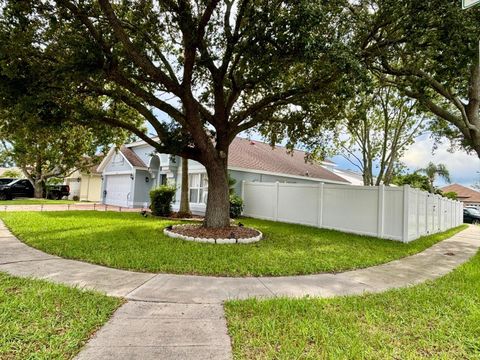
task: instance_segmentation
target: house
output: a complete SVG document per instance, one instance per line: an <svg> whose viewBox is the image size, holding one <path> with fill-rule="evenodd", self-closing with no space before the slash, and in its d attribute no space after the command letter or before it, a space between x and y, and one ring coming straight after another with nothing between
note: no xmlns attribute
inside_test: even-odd
<svg viewBox="0 0 480 360"><path fill-rule="evenodd" d="M451 192L455 192L459 201L463 202L464 206L471 206L476 207L480 209L480 192L467 187L463 186L459 184L451 184L440 189L443 193Z"/></svg>
<svg viewBox="0 0 480 360"><path fill-rule="evenodd" d="M176 202L173 209L178 209L180 196L181 182L181 158L167 154L157 154L153 147L142 141L138 141L130 144L124 145L118 149L112 147L97 169L102 175L102 202L105 204L126 207L146 207L149 203L149 192L152 188L162 184L173 184L177 189ZM333 172L335 164L329 161L325 161L321 163L305 162L306 153L297 149L290 153L283 147L277 146L273 148L267 143L236 137L230 146L229 153L228 168L230 176L236 180L235 193L241 194L241 181L299 183L316 183L320 182L349 185L348 181ZM203 165L195 161L189 160L189 195L191 211L195 213L201 213L205 211L208 191L208 181L206 171Z"/></svg>
<svg viewBox="0 0 480 360"><path fill-rule="evenodd" d="M363 175L360 173L355 171L342 169L334 168L333 171L335 174L343 178L351 183L351 185L359 186L363 186L364 184ZM376 178L374 178L374 181L376 181Z"/></svg>
<svg viewBox="0 0 480 360"><path fill-rule="evenodd" d="M91 167L89 171L82 171L77 170L64 179L64 184L69 185L70 189L70 194L68 198L72 199L77 196L80 201L100 202L102 199L101 195L102 193L102 183L101 174L97 170L97 165Z"/></svg>

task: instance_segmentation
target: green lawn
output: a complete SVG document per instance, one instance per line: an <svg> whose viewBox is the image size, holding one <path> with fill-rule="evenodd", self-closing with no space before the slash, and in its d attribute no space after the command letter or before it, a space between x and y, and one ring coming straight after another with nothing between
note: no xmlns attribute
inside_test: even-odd
<svg viewBox="0 0 480 360"><path fill-rule="evenodd" d="M70 200L58 200L42 199L18 198L20 199L6 200L0 200L0 205L33 205L50 204L50 205L54 204L58 205L59 204L71 204L75 203L74 201Z"/></svg>
<svg viewBox="0 0 480 360"><path fill-rule="evenodd" d="M122 300L109 297L92 292L85 292L44 281L24 279L12 277L0 272L0 359L72 359L89 338L93 332L106 322L111 315L121 304Z"/></svg>
<svg viewBox="0 0 480 360"><path fill-rule="evenodd" d="M480 253L472 260L443 278L410 288L389 291L385 293L329 299L291 299L231 301L225 304L229 330L233 340L234 359L241 359L480 359Z"/></svg>
<svg viewBox="0 0 480 360"><path fill-rule="evenodd" d="M464 228L463 227L441 234L425 237L409 244L296 225L249 219L240 220L246 225L254 227L264 232L264 239L257 243L245 245L219 245L194 243L163 236L163 228L174 222L152 218L144 218L137 213L97 212L91 211L76 211L74 212L2 212L0 216L15 235L31 246L65 258L72 258L117 268L151 272L237 276L251 276L307 274L326 272L335 272L370 266L383 263L419 252L441 240L447 238Z"/></svg>

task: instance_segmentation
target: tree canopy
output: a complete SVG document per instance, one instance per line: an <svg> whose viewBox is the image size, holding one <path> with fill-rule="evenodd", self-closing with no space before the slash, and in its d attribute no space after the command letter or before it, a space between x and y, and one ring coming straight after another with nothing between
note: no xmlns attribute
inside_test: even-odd
<svg viewBox="0 0 480 360"><path fill-rule="evenodd" d="M416 109L416 102L400 94L394 87L383 85L377 82L374 89L362 89L360 86L355 97L346 106L344 119L338 122L335 129L336 133L333 137L333 152L343 155L349 162L360 170L363 175L364 185L368 186L384 184L389 186L392 181L394 173L400 162L400 158L408 147L421 132L424 128L426 122L424 117L420 115Z"/></svg>
<svg viewBox="0 0 480 360"><path fill-rule="evenodd" d="M447 136L456 144L475 152L480 156L480 61L479 57L480 21L480 7L474 7L463 11L459 0L431 0L427 1L407 0L403 1L387 0L362 0L350 7L356 18L357 39L367 66L381 77L385 78L400 89L403 93L417 100L424 110L434 114L438 120L432 128L439 136Z"/></svg>
<svg viewBox="0 0 480 360"><path fill-rule="evenodd" d="M360 72L356 58L347 1L214 0L94 1L57 0L51 1L6 1L3 13L5 19L1 36L9 51L2 61L3 75L8 77L8 95L12 96L11 88L32 90L31 84L21 84L19 73L27 57L35 58L31 66L39 64L49 81L43 84L41 71L34 71L50 95L59 87L64 95L60 98L50 96L34 106L42 108L47 118L73 109L83 114L82 121L106 124L131 131L159 151L197 160L207 168L209 188L205 226L227 226L229 219L227 164L229 143L240 133L255 128L274 142L287 138L290 146L299 141L307 141L325 119L332 119L349 94L354 75ZM138 123L116 115L115 110L121 105L138 115L154 129L159 141L152 139ZM102 106L83 106L87 103L98 105L98 99L103 99Z"/></svg>

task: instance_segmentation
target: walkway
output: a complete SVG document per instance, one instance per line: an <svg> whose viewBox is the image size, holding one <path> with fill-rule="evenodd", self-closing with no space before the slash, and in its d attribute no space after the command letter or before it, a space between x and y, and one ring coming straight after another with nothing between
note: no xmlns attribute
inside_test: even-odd
<svg viewBox="0 0 480 360"><path fill-rule="evenodd" d="M90 202L81 203L59 204L52 203L42 204L21 204L19 205L15 204L15 200L11 201L11 203L0 205L0 211L10 212L15 211L32 211L36 212L57 211L104 211L127 212L139 212L143 209L137 208L129 208L123 207Z"/></svg>
<svg viewBox="0 0 480 360"><path fill-rule="evenodd" d="M123 297L129 300L93 338L79 355L79 359L231 359L231 351L222 304L227 299L243 299L251 297L268 298L279 296L300 297L306 296L327 297L385 291L392 288L408 286L440 277L466 261L475 254L480 246L480 227L473 226L449 239L445 240L418 254L378 266L335 274L280 277L229 278L198 276L138 273L108 268L78 261L64 259L30 248L14 237L4 225L0 223L0 270L18 276L27 276L46 279L56 282L104 292L109 295Z"/></svg>

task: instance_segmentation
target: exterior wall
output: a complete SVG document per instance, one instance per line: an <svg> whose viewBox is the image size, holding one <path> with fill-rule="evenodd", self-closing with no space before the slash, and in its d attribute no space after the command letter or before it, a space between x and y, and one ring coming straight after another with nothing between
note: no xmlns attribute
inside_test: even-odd
<svg viewBox="0 0 480 360"><path fill-rule="evenodd" d="M150 198L149 193L152 187L153 187L153 183L151 178L151 174L147 171L143 170L136 170L134 182L135 186L134 185L133 206L136 207L147 207L150 202ZM145 180L148 179L148 182Z"/></svg>
<svg viewBox="0 0 480 360"><path fill-rule="evenodd" d="M288 183L311 184L315 184L319 182L314 180L300 179L292 178L273 175L261 174L253 172L234 170L230 170L229 173L231 177L237 180L237 181L234 187L235 193L240 196L241 194L241 185L242 181L257 182L266 182L273 183L271 182Z"/></svg>
<svg viewBox="0 0 480 360"><path fill-rule="evenodd" d="M244 215L263 219L308 225L322 228L326 228L406 242L414 240L423 235L432 234L458 226L463 222L462 203L407 187L374 187L339 185L319 183L314 185L310 184L243 182Z"/></svg>

